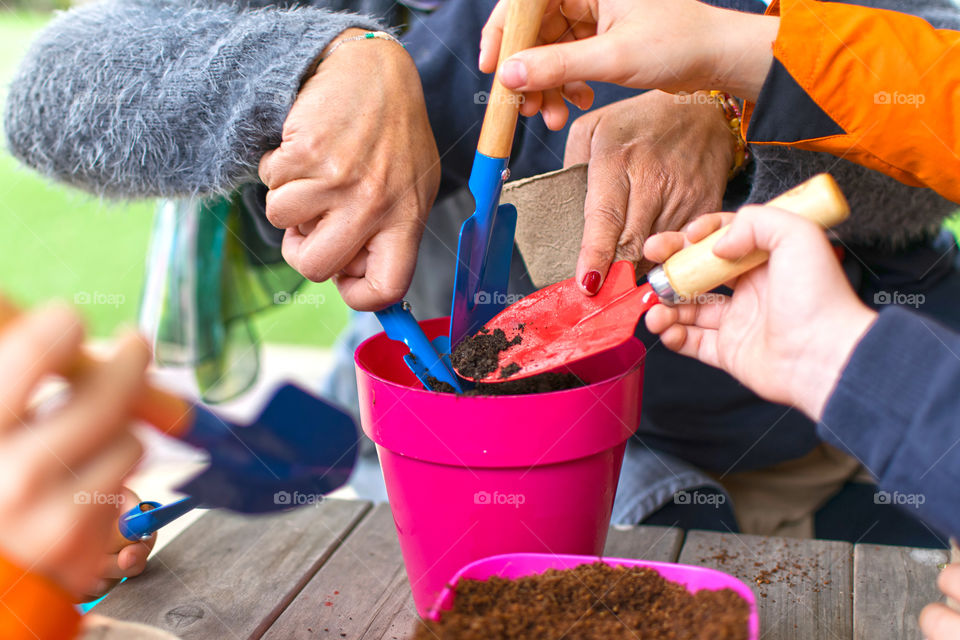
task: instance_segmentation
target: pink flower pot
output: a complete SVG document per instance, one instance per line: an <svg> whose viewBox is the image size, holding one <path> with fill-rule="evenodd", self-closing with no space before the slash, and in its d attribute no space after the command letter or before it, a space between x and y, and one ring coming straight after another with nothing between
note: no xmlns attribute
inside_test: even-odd
<svg viewBox="0 0 960 640"><path fill-rule="evenodd" d="M605 542L626 441L635 431L640 415L644 346L636 339L570 367L589 385L581 388L537 395L494 397L463 397L426 391L402 361L406 347L381 333L360 344L355 354L363 431L376 443L407 572L418 612L424 617L453 573L469 562L491 555L518 552L600 555ZM420 322L429 339L446 333L449 320L443 318Z"/></svg>

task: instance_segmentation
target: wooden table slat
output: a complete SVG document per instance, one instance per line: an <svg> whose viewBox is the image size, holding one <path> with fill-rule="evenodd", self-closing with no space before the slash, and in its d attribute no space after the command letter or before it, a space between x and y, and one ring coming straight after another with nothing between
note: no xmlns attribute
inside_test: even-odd
<svg viewBox="0 0 960 640"><path fill-rule="evenodd" d="M852 616L853 546L845 542L780 538L699 531L689 531L686 537L678 562L715 568L735 576L747 583L757 596L762 638L774 640L844 640L851 638L853 626Z"/></svg>
<svg viewBox="0 0 960 640"><path fill-rule="evenodd" d="M312 578L263 637L268 640L323 639L402 638L412 631L417 617L406 575L391 513L388 504L379 504L357 526L349 537Z"/></svg>
<svg viewBox="0 0 960 640"><path fill-rule="evenodd" d="M613 526L609 531L604 551L605 556L668 562L675 562L679 554L684 537L683 530L671 527L655 526Z"/></svg>
<svg viewBox="0 0 960 640"><path fill-rule="evenodd" d="M152 558L145 574L120 586L95 610L102 615L156 626L187 640L195 638L238 639L401 640L413 630L416 616L389 507L363 501L331 501L261 518L210 511ZM763 640L835 640L918 637L917 616L925 604L941 599L935 584L939 564L948 560L946 551L729 534L649 526L611 528L603 555L677 562L712 567L739 577L757 593Z"/></svg>
<svg viewBox="0 0 960 640"><path fill-rule="evenodd" d="M330 500L273 515L254 517L216 511L209 512L179 535L151 559L143 575L119 585L96 609L96 613L124 620L146 623L168 631L185 640L196 638L234 640L260 637L371 507L371 502Z"/></svg>
<svg viewBox="0 0 960 640"><path fill-rule="evenodd" d="M945 550L918 549L868 544L858 544L854 551L854 595L853 608L854 640L874 640L880 638L921 638L918 622L919 613L925 605L941 600L942 596L935 585L939 570L938 565L947 562L949 553Z"/></svg>

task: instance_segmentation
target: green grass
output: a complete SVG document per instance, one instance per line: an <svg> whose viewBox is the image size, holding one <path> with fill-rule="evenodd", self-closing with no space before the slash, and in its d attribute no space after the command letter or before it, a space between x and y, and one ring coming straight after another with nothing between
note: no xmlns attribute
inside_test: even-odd
<svg viewBox="0 0 960 640"><path fill-rule="evenodd" d="M91 336L109 337L118 326L135 324L154 205L150 202L112 204L43 180L2 151L0 155L0 289L22 304L33 305L55 298L71 302L97 298L110 304L82 304L77 306L88 322ZM302 291L323 299L321 306L291 305L268 310L257 319L257 328L265 341L328 347L347 322L348 310L331 284L308 284ZM37 31L48 21L48 15L0 11L0 81L4 93L17 64Z"/></svg>

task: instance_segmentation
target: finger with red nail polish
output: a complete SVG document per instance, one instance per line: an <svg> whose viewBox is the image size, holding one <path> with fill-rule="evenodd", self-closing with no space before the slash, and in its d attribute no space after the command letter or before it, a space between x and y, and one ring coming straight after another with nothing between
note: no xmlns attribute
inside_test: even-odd
<svg viewBox="0 0 960 640"><path fill-rule="evenodd" d="M599 271L596 270L592 270L586 273L581 282L581 286L588 295L595 295L600 289L602 282L602 277Z"/></svg>

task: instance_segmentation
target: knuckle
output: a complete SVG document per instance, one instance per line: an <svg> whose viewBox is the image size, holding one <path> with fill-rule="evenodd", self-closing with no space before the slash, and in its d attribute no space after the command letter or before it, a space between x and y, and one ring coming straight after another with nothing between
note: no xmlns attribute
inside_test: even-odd
<svg viewBox="0 0 960 640"><path fill-rule="evenodd" d="M330 156L323 161L318 172L318 177L331 188L335 188L343 186L349 183L353 180L353 170L347 161L343 159Z"/></svg>
<svg viewBox="0 0 960 640"><path fill-rule="evenodd" d="M568 145L571 140L580 141L590 139L594 124L590 114L576 118L570 126L568 137Z"/></svg>
<svg viewBox="0 0 960 640"><path fill-rule="evenodd" d="M273 188L272 171L272 161L271 156L267 155L260 160L258 171L258 175L261 182L269 188Z"/></svg>
<svg viewBox="0 0 960 640"><path fill-rule="evenodd" d="M620 208L607 202L603 202L589 209L585 214L585 221L593 226L598 227L607 232L611 232L615 231L618 235L623 228L625 223L625 213Z"/></svg>
<svg viewBox="0 0 960 640"><path fill-rule="evenodd" d="M391 210L394 204L394 200L384 184L372 179L365 179L359 184L356 194L358 201L366 218L378 218Z"/></svg>
<svg viewBox="0 0 960 640"><path fill-rule="evenodd" d="M269 222L274 226L281 229L287 227L287 199L281 191L272 190L267 193L266 200L266 216Z"/></svg>
<svg viewBox="0 0 960 640"><path fill-rule="evenodd" d="M331 274L325 262L321 257L308 255L306 256L301 256L299 265L297 269L304 277L313 282L323 282L329 279Z"/></svg>
<svg viewBox="0 0 960 640"><path fill-rule="evenodd" d="M373 297L378 303L389 303L401 299L406 292L407 287L401 283L392 278L386 282L368 274L365 278L367 281Z"/></svg>
<svg viewBox="0 0 960 640"><path fill-rule="evenodd" d="M617 243L615 254L617 258L629 260L633 262L638 262L642 259L643 251L643 237L639 234L630 230L625 229Z"/></svg>
<svg viewBox="0 0 960 640"><path fill-rule="evenodd" d="M615 245L595 241L591 242L584 242L581 246L581 252L590 262L595 263L607 264L612 262L616 254Z"/></svg>

